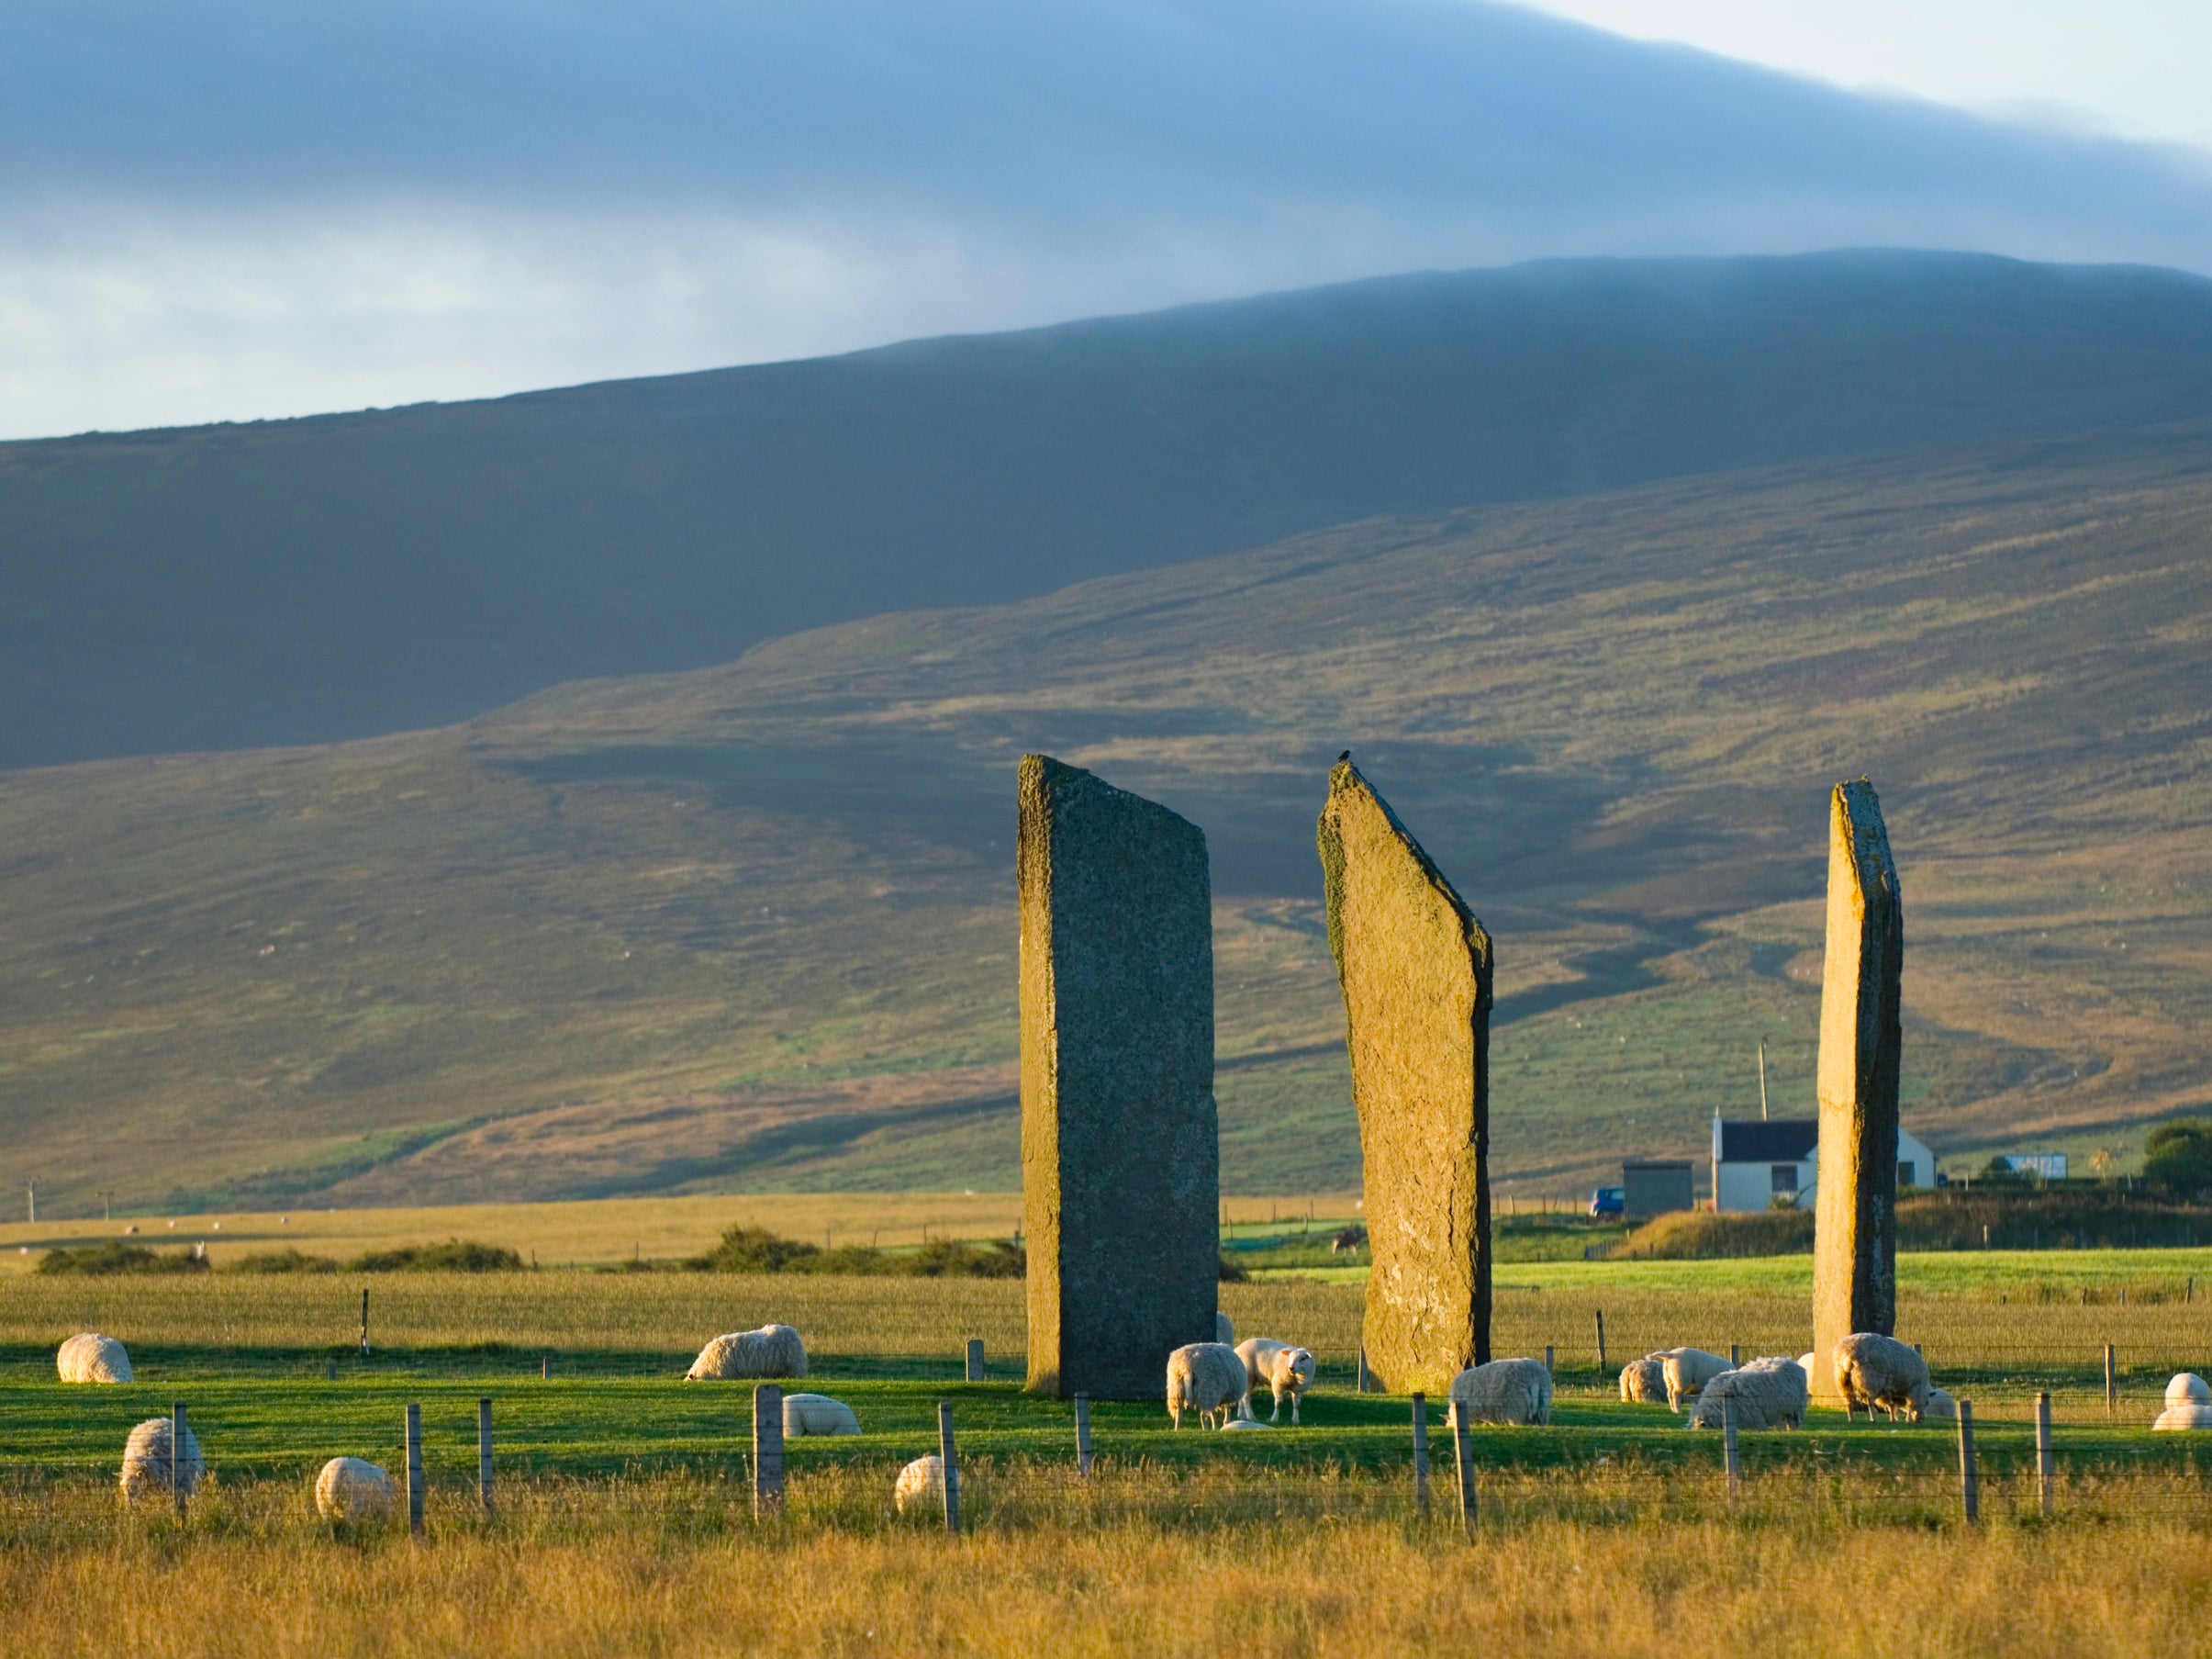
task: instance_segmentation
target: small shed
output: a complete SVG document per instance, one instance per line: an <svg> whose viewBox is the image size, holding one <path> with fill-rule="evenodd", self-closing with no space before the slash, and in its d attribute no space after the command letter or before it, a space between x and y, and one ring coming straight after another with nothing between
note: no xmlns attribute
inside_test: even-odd
<svg viewBox="0 0 2212 1659"><path fill-rule="evenodd" d="M1628 1219L1638 1220L1694 1208L1693 1163L1686 1160L1650 1160L1623 1162L1624 1213Z"/></svg>

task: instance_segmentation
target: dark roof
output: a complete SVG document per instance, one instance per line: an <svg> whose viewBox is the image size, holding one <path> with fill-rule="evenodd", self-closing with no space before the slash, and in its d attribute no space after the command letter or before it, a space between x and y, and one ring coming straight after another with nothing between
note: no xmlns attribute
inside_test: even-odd
<svg viewBox="0 0 2212 1659"><path fill-rule="evenodd" d="M1775 1163L1802 1161L1817 1145L1820 1131L1817 1119L1793 1120L1722 1120L1719 1124L1719 1161L1726 1162Z"/></svg>

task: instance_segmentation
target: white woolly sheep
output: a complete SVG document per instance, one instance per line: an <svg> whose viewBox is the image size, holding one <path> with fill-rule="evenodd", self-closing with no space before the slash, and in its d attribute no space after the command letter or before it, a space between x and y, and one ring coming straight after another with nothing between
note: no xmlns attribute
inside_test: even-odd
<svg viewBox="0 0 2212 1659"><path fill-rule="evenodd" d="M129 1384L135 1379L126 1349L120 1341L95 1332L81 1332L62 1341L57 1352L56 1362L60 1381L66 1384Z"/></svg>
<svg viewBox="0 0 2212 1659"><path fill-rule="evenodd" d="M1834 1356L1834 1374L1838 1391L1844 1396L1848 1418L1859 1405L1866 1406L1871 1422L1874 1407L1881 1404L1893 1422L1902 1410L1909 1422L1919 1422L1927 1410L1930 1377L1923 1357L1907 1344L1876 1333L1861 1332L1846 1336L1837 1342Z"/></svg>
<svg viewBox="0 0 2212 1659"><path fill-rule="evenodd" d="M2155 1431L2212 1430L2212 1405L2189 1403L2169 1407L2162 1412L2152 1425Z"/></svg>
<svg viewBox="0 0 2212 1659"><path fill-rule="evenodd" d="M1494 1361L1461 1371L1449 1384L1447 1399L1462 1407L1463 1419L1469 1422L1518 1425L1547 1423L1552 1404L1553 1385L1550 1371L1540 1362L1521 1358Z"/></svg>
<svg viewBox="0 0 2212 1659"><path fill-rule="evenodd" d="M1299 1424L1302 1396L1313 1382L1315 1367L1314 1356L1306 1349L1267 1339L1254 1337L1236 1346L1235 1351L1248 1372L1247 1394L1264 1383L1270 1386L1275 1405L1269 1422L1279 1421L1281 1405L1286 1394L1291 1403L1293 1425Z"/></svg>
<svg viewBox="0 0 2212 1659"><path fill-rule="evenodd" d="M1814 1352L1808 1352L1798 1357L1797 1362L1804 1369L1809 1378L1815 1374L1817 1355Z"/></svg>
<svg viewBox="0 0 2212 1659"><path fill-rule="evenodd" d="M757 1329L718 1336L704 1346L687 1375L687 1380L723 1380L807 1376L809 1360L799 1333L788 1325L768 1324Z"/></svg>
<svg viewBox="0 0 2212 1659"><path fill-rule="evenodd" d="M1198 1343L1180 1346L1169 1355L1167 1367L1166 1402L1175 1426L1179 1430L1183 1411L1196 1411L1202 1427L1224 1427L1231 1415L1248 1418L1251 1378L1236 1350L1220 1343Z"/></svg>
<svg viewBox="0 0 2212 1659"><path fill-rule="evenodd" d="M1663 1362L1654 1357L1630 1361L1620 1372L1620 1396L1623 1401L1636 1403L1655 1403L1666 1399L1666 1386Z"/></svg>
<svg viewBox="0 0 2212 1659"><path fill-rule="evenodd" d="M1651 1356L1661 1362L1670 1409L1681 1410L1685 1401L1693 1400L1710 1380L1732 1368L1727 1358L1704 1351L1684 1347L1659 1351Z"/></svg>
<svg viewBox="0 0 2212 1659"><path fill-rule="evenodd" d="M1939 1387L1931 1387L1922 1414L1925 1419L1956 1421L1958 1415L1956 1400L1948 1391Z"/></svg>
<svg viewBox="0 0 2212 1659"><path fill-rule="evenodd" d="M126 1444L118 1484L125 1502L135 1503L146 1496L172 1491L172 1419L166 1416L145 1420L132 1429ZM174 1470L176 1483L188 1497L205 1476L205 1463L196 1436L188 1426L184 1430L182 1452Z"/></svg>
<svg viewBox="0 0 2212 1659"><path fill-rule="evenodd" d="M1801 1364L1788 1357L1770 1357L1754 1360L1741 1368L1725 1371L1704 1385L1686 1423L1691 1429L1716 1429L1724 1427L1724 1402L1737 1429L1747 1430L1776 1428L1795 1429L1801 1425L1809 1401L1809 1381Z"/></svg>
<svg viewBox="0 0 2212 1659"><path fill-rule="evenodd" d="M785 1395L782 1403L783 1433L787 1439L814 1436L858 1435L863 1431L854 1410L843 1402L817 1394L797 1393Z"/></svg>
<svg viewBox="0 0 2212 1659"><path fill-rule="evenodd" d="M1225 1312L1217 1311L1215 1324L1215 1341L1222 1345L1234 1347L1236 1343L1234 1323Z"/></svg>
<svg viewBox="0 0 2212 1659"><path fill-rule="evenodd" d="M2181 1373L2174 1375L2165 1386L2164 1402L2167 1407L2212 1404L2212 1388L2203 1377L2192 1373Z"/></svg>
<svg viewBox="0 0 2212 1659"><path fill-rule="evenodd" d="M944 1492L944 1467L941 1456L931 1454L913 1460L902 1468L896 1479L893 1496L896 1510L902 1515L929 1504L943 1505Z"/></svg>
<svg viewBox="0 0 2212 1659"><path fill-rule="evenodd" d="M387 1519L397 1507L394 1483L383 1468L356 1457L341 1456L331 1458L321 1469L315 1483L315 1498L318 1514L331 1521L354 1522Z"/></svg>

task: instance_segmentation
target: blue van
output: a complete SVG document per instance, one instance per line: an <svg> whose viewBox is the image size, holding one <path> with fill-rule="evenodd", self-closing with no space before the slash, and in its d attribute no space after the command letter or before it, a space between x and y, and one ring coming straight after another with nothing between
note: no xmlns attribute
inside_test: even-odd
<svg viewBox="0 0 2212 1659"><path fill-rule="evenodd" d="M1625 1216L1625 1188L1617 1186L1601 1186L1593 1191L1589 1205L1589 1215L1594 1218Z"/></svg>

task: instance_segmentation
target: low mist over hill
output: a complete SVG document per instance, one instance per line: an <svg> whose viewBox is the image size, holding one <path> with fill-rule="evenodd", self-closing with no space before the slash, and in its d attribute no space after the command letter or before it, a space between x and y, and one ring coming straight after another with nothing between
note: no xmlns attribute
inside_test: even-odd
<svg viewBox="0 0 2212 1659"><path fill-rule="evenodd" d="M1870 772L1883 796L1904 883L1907 933L1905 1122L1938 1148L2138 1146L2148 1121L2212 1101L2212 425L2043 441L1659 483L1604 496L1371 520L1242 555L1099 580L1018 604L885 616L779 641L712 670L568 686L454 728L296 751L105 762L0 779L0 1127L45 1206L307 1197L333 1204L765 1187L985 1187L1016 1183L1012 783L1018 756L1041 747L1167 801L1207 828L1214 857L1224 1185L1242 1192L1345 1187L1358 1166L1312 837L1330 757L1348 745L1496 936L1495 1144L1502 1195L1586 1183L1626 1153L1695 1153L1714 1109L1755 1110L1761 1038L1778 1114L1811 1108L1827 787Z"/></svg>
<svg viewBox="0 0 2212 1659"><path fill-rule="evenodd" d="M186 749L324 742L462 719L561 681L703 667L790 632L903 608L1003 603L1101 577L1229 553L1360 518L1558 497L1775 463L2195 419L2212 409L2212 281L2146 269L2038 267L1983 257L1860 252L1768 260L1578 262L1402 278L1020 333L919 342L852 356L591 387L479 403L0 446L0 768Z"/></svg>

